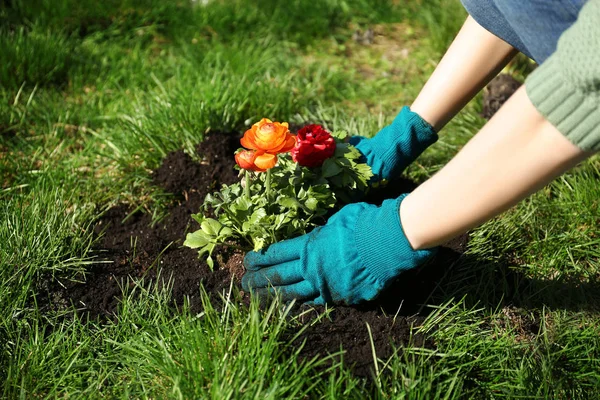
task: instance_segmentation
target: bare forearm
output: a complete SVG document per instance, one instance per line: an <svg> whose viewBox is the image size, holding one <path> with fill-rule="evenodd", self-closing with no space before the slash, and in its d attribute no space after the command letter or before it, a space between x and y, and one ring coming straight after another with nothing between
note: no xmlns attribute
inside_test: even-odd
<svg viewBox="0 0 600 400"><path fill-rule="evenodd" d="M511 98L471 141L441 170L412 193L403 201L400 212L403 228L412 246L416 249L426 248L438 245L482 223L512 206L591 154L582 151L570 142L538 113L527 97L523 86Z"/></svg>
<svg viewBox="0 0 600 400"><path fill-rule="evenodd" d="M513 58L517 51L510 45L486 30L470 17L468 17L461 30L412 105L411 109L432 125L438 131L457 113Z"/></svg>

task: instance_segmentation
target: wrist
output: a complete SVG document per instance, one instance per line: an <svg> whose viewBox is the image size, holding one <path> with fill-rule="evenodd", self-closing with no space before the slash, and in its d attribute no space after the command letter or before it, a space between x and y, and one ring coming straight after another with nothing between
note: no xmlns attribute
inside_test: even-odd
<svg viewBox="0 0 600 400"><path fill-rule="evenodd" d="M426 248L427 242L426 237L421 230L422 226L418 225L419 216L414 206L413 200L415 196L411 197L409 194L400 205L399 210L399 218L406 238L410 246L415 250L420 250Z"/></svg>
<svg viewBox="0 0 600 400"><path fill-rule="evenodd" d="M435 219L428 218L431 214L428 202L422 201L422 192L420 187L408 195L401 204L399 210L399 218L406 238L411 247L416 251L432 248L451 240L454 236L443 235L439 227L444 225L448 221L442 221Z"/></svg>
<svg viewBox="0 0 600 400"><path fill-rule="evenodd" d="M447 123L447 119L445 116L436 114L436 109L431 107L421 99L417 98L410 106L410 110L416 114L437 132Z"/></svg>

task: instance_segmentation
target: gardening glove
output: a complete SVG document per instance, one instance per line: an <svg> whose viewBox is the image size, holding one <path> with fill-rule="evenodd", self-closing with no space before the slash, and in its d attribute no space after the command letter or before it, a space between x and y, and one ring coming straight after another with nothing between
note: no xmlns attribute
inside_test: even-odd
<svg viewBox="0 0 600 400"><path fill-rule="evenodd" d="M361 153L372 170L373 174L372 183L378 183L384 180L388 181L399 177L403 170L411 163L430 145L437 141L438 136L433 127L416 113L411 111L409 107L405 105L390 125L385 127L372 138L357 136L350 138L350 144L354 145Z"/></svg>
<svg viewBox="0 0 600 400"><path fill-rule="evenodd" d="M247 270L242 280L244 290L252 290L262 299L278 291L285 302L294 299L316 305L331 303L355 304L373 299L395 279L401 272L421 265L435 253L437 249L413 250L403 232L399 215L399 207L406 194L398 198L387 200L380 206L363 203L349 204L330 218L326 225L315 229L310 233L297 238L277 243L260 252L248 252L243 262Z"/></svg>

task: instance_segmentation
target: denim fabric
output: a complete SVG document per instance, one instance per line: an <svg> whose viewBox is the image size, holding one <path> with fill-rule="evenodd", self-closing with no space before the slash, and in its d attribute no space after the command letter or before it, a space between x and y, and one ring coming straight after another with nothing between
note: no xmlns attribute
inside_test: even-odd
<svg viewBox="0 0 600 400"><path fill-rule="evenodd" d="M579 12L586 0L461 0L468 13L484 28L507 42L540 64L554 52L560 35L576 21Z"/></svg>

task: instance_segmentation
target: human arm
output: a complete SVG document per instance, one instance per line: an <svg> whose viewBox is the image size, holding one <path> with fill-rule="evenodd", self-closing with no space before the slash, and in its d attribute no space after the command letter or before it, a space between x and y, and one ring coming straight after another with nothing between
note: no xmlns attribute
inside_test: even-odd
<svg viewBox="0 0 600 400"><path fill-rule="evenodd" d="M400 214L405 234L414 249L427 248L441 244L489 219L507 209L569 169L589 155L567 139L537 111L527 96L525 88L521 87L467 145L440 171L410 194L401 205Z"/></svg>
<svg viewBox="0 0 600 400"><path fill-rule="evenodd" d="M502 69L517 53L516 49L478 24L470 15L430 77L411 106L411 110L418 114L438 131L442 128L494 77L499 73Z"/></svg>
<svg viewBox="0 0 600 400"><path fill-rule="evenodd" d="M385 127L372 138L355 137L350 140L364 156L374 173L374 181L389 180L395 178L430 145L437 140L437 132L492 78L497 74L516 53L514 48L479 25L476 21L469 17L413 104L410 108L404 107L391 124Z"/></svg>
<svg viewBox="0 0 600 400"><path fill-rule="evenodd" d="M525 86L519 89L488 123L463 149L456 157L434 176L409 195L402 204L401 215L403 226L411 244L416 248L426 248L440 243L483 222L505 210L538 189L594 152L600 150L600 40L600 0L591 0L582 8L577 22L561 36L555 53L528 77Z"/></svg>

